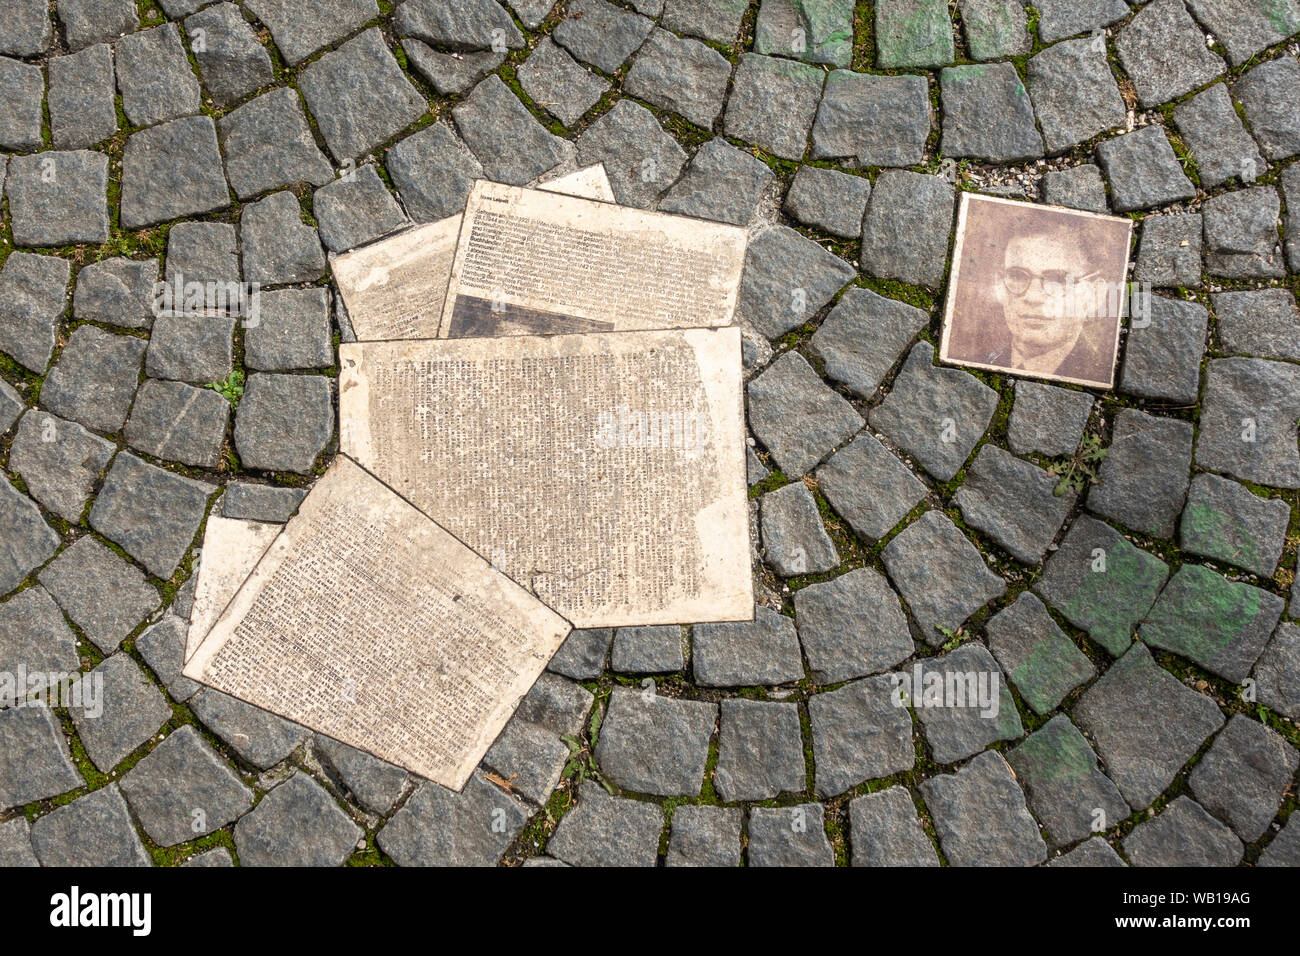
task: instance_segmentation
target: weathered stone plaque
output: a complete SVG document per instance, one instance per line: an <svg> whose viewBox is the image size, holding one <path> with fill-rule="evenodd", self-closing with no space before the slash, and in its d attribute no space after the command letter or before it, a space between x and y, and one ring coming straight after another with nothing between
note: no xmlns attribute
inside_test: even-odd
<svg viewBox="0 0 1300 956"><path fill-rule="evenodd" d="M190 659L228 604L282 529L282 525L221 517L213 511L206 523L185 654L186 661Z"/></svg>
<svg viewBox="0 0 1300 956"><path fill-rule="evenodd" d="M341 448L578 628L751 619L752 615L739 329L734 328L350 344L340 347Z"/></svg>
<svg viewBox="0 0 1300 956"><path fill-rule="evenodd" d="M718 327L732 324L748 238L742 228L479 180L470 192L442 314L440 338Z"/></svg>
<svg viewBox="0 0 1300 956"><path fill-rule="evenodd" d="M1121 322L1129 295L1126 281L1132 220L963 192L960 207L939 358L948 363L1108 389L1113 385Z"/></svg>
<svg viewBox="0 0 1300 956"><path fill-rule="evenodd" d="M436 337L462 219L458 215L433 223L424 224L338 256L331 262L335 278L357 338L361 341ZM612 203L614 197L602 164L577 171L537 187L549 193L570 193Z"/></svg>
<svg viewBox="0 0 1300 956"><path fill-rule="evenodd" d="M266 551L184 669L184 675L454 789L461 789L519 702L570 630L569 624L357 464L341 454Z"/></svg>
<svg viewBox="0 0 1300 956"><path fill-rule="evenodd" d="M614 203L616 199L603 163L596 163L551 180L534 184L538 190L586 198L603 202Z"/></svg>

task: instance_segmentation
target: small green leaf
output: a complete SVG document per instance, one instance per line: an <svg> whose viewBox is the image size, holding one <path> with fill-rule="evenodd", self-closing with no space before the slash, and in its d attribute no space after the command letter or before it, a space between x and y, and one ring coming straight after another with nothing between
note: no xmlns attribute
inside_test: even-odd
<svg viewBox="0 0 1300 956"><path fill-rule="evenodd" d="M218 392L228 401L233 409L237 406L244 392L245 380L244 372L237 370L233 370L224 382L208 383L206 387Z"/></svg>

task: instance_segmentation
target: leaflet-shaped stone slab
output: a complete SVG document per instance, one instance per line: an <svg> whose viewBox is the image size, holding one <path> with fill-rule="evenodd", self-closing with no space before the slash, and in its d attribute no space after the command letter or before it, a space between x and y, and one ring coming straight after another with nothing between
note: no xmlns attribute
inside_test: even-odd
<svg viewBox="0 0 1300 956"><path fill-rule="evenodd" d="M462 218L459 214L440 221L421 225L336 257L332 262L334 276L358 341L401 339L436 338ZM614 196L603 166L598 163L537 187L543 191L577 195L612 203Z"/></svg>
<svg viewBox="0 0 1300 956"><path fill-rule="evenodd" d="M348 344L340 348L341 449L580 628L752 619L753 599L749 552L739 329L733 328Z"/></svg>
<svg viewBox="0 0 1300 956"><path fill-rule="evenodd" d="M264 554L184 669L184 675L456 790L462 788L514 710L571 629L568 623L356 463L340 455Z"/></svg>
<svg viewBox="0 0 1300 956"><path fill-rule="evenodd" d="M470 192L443 310L440 338L718 327L732 325L747 246L747 232L739 227L478 180Z"/></svg>

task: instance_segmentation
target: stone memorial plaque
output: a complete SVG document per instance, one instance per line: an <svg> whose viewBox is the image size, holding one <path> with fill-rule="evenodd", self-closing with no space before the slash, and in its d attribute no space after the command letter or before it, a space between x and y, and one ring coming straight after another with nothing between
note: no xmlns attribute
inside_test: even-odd
<svg viewBox="0 0 1300 956"><path fill-rule="evenodd" d="M228 604L282 529L282 525L226 518L215 513L215 507L206 524L184 659L190 659Z"/></svg>
<svg viewBox="0 0 1300 956"><path fill-rule="evenodd" d="M1113 387L1121 321L1129 295L1126 283L1132 220L963 192L960 207L940 351L942 362L1106 389Z"/></svg>
<svg viewBox="0 0 1300 956"><path fill-rule="evenodd" d="M341 454L277 536L187 664L184 675L446 786L460 791L520 701L569 632L569 624L356 463Z"/></svg>
<svg viewBox="0 0 1300 956"><path fill-rule="evenodd" d="M752 619L753 599L749 552L739 329L734 328L349 344L340 348L341 449L572 623L583 628Z"/></svg>
<svg viewBox="0 0 1300 956"><path fill-rule="evenodd" d="M747 245L747 232L738 227L478 180L469 196L443 310L440 338L720 327L732 324Z"/></svg>
<svg viewBox="0 0 1300 956"><path fill-rule="evenodd" d="M334 276L358 341L436 338L462 217L458 215L436 222L424 224L340 255L332 261ZM537 187L542 191L570 193L612 203L614 196L602 164L596 164Z"/></svg>
<svg viewBox="0 0 1300 956"><path fill-rule="evenodd" d="M536 184L535 188L544 191L585 198L613 204L616 200L603 163L597 163L548 181Z"/></svg>

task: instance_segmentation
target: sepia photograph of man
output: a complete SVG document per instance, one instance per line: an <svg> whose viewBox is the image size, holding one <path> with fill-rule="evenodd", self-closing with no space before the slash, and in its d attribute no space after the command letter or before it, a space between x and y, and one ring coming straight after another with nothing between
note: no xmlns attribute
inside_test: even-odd
<svg viewBox="0 0 1300 956"><path fill-rule="evenodd" d="M940 352L942 362L1106 389L1112 388L1124 305L1132 223L1127 219L964 192L961 200Z"/></svg>

